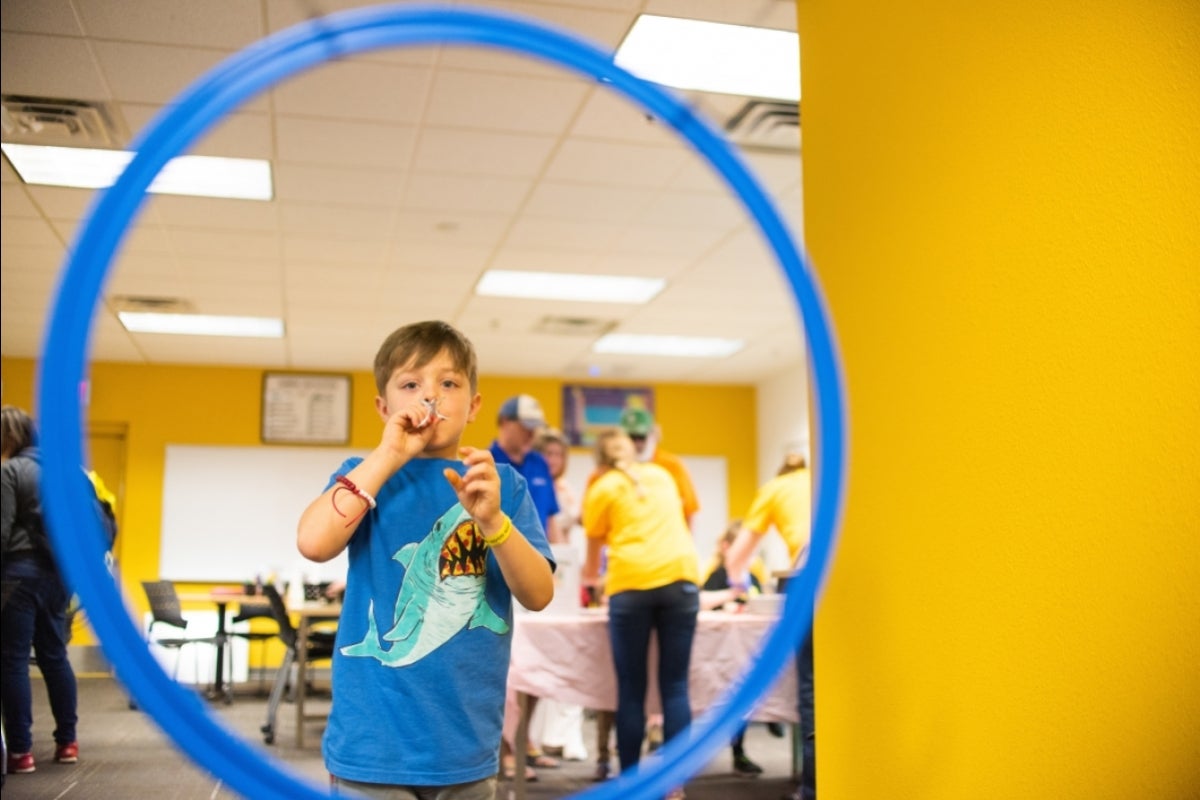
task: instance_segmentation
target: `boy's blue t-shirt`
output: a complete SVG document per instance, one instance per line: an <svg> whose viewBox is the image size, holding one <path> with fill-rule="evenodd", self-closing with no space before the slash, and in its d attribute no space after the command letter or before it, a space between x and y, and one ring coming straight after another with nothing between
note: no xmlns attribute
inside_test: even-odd
<svg viewBox="0 0 1200 800"><path fill-rule="evenodd" d="M462 462L440 459L413 459L388 480L376 495L377 507L369 512L349 542L349 571L333 661L332 707L322 745L326 766L332 775L359 782L420 786L449 785L483 779L497 773L512 625L512 597L493 555L485 546L442 472L447 466L463 474ZM509 466L496 465L501 481L501 507L519 531L553 564L549 547L524 479ZM362 460L348 459L336 474L345 474Z"/></svg>

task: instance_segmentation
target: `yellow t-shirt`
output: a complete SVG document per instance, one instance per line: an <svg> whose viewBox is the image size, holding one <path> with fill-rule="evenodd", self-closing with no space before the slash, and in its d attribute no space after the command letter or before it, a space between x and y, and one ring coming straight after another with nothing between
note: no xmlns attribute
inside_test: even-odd
<svg viewBox="0 0 1200 800"><path fill-rule="evenodd" d="M682 507L685 518L689 519L698 511L700 506L697 494L685 464L678 456L656 447L650 462L661 466L671 474L677 486L678 492L682 500Z"/></svg>
<svg viewBox="0 0 1200 800"><path fill-rule="evenodd" d="M811 484L808 470L800 469L773 478L760 487L743 522L744 527L760 535L765 534L772 525L778 530L788 549L789 558L795 566L800 566L798 559L808 548L811 526Z"/></svg>
<svg viewBox="0 0 1200 800"><path fill-rule="evenodd" d="M673 477L665 470L652 463L635 463L628 470L638 478L638 486L623 471L612 469L600 475L588 490L584 500L583 523L588 539L601 539L608 545L605 590L609 596L622 591L655 589L681 580L699 584L698 557L692 536L680 511L681 501Z"/></svg>

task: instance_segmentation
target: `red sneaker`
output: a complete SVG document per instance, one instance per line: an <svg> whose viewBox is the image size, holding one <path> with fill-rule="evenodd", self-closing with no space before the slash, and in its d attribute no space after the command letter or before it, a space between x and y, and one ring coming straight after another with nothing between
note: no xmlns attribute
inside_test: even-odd
<svg viewBox="0 0 1200 800"><path fill-rule="evenodd" d="M77 763L79 750L77 742L72 742L67 744L57 745L55 753L55 762L65 764L72 764Z"/></svg>
<svg viewBox="0 0 1200 800"><path fill-rule="evenodd" d="M35 761L31 752L20 754L9 754L7 758L7 772L11 774L20 774L31 773L35 771Z"/></svg>

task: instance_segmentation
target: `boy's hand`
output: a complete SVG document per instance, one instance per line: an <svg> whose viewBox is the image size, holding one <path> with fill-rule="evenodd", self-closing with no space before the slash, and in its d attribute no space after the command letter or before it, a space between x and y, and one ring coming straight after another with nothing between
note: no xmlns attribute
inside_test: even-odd
<svg viewBox="0 0 1200 800"><path fill-rule="evenodd" d="M421 402L416 402L393 413L385 425L381 444L408 459L415 457L423 451L433 436L438 424L443 417L433 412L429 406Z"/></svg>
<svg viewBox="0 0 1200 800"><path fill-rule="evenodd" d="M452 469L444 469L444 475L455 491L460 502L476 523L485 536L494 536L503 524L500 508L500 481L491 450L468 447L460 447L460 453L467 472L461 476Z"/></svg>

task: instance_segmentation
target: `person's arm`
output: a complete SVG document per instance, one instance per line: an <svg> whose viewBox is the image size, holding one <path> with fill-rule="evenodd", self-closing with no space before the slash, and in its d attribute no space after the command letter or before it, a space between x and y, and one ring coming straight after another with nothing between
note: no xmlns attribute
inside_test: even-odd
<svg viewBox="0 0 1200 800"><path fill-rule="evenodd" d="M393 413L385 424L380 444L345 476L351 486L336 482L311 503L302 514L297 528L297 546L302 556L316 562L329 561L343 551L360 524L370 510L374 497L387 480L405 464L423 450L437 428L438 420L434 417L431 423L428 408L420 403Z"/></svg>
<svg viewBox="0 0 1200 800"><path fill-rule="evenodd" d="M552 601L554 592L553 574L548 561L528 540L501 509L501 484L491 450L462 447L460 451L467 471L461 476L452 469L445 469L444 475L454 489L463 508L469 513L497 559L502 573L515 599L532 612L542 610Z"/></svg>
<svg viewBox="0 0 1200 800"><path fill-rule="evenodd" d="M581 573L581 580L586 585L595 586L600 584L600 568L604 543L603 538L587 538L587 555Z"/></svg>
<svg viewBox="0 0 1200 800"><path fill-rule="evenodd" d="M567 537L560 523L560 514L555 514L547 519L546 533L547 541L552 544L567 542Z"/></svg>
<svg viewBox="0 0 1200 800"><path fill-rule="evenodd" d="M7 463L0 478L0 551L7 556L9 552L16 512L16 494L13 470Z"/></svg>
<svg viewBox="0 0 1200 800"><path fill-rule="evenodd" d="M755 554L756 547L763 536L765 532L756 532L742 525L734 542L730 544L725 553L725 564L729 582L732 587L745 591L749 586L749 568Z"/></svg>
<svg viewBox="0 0 1200 800"><path fill-rule="evenodd" d="M601 496L592 485L600 473L596 471L591 479L583 501L582 522L587 542L587 553L581 573L581 580L585 586L595 586L599 584L603 549L607 541L608 527L607 517Z"/></svg>

